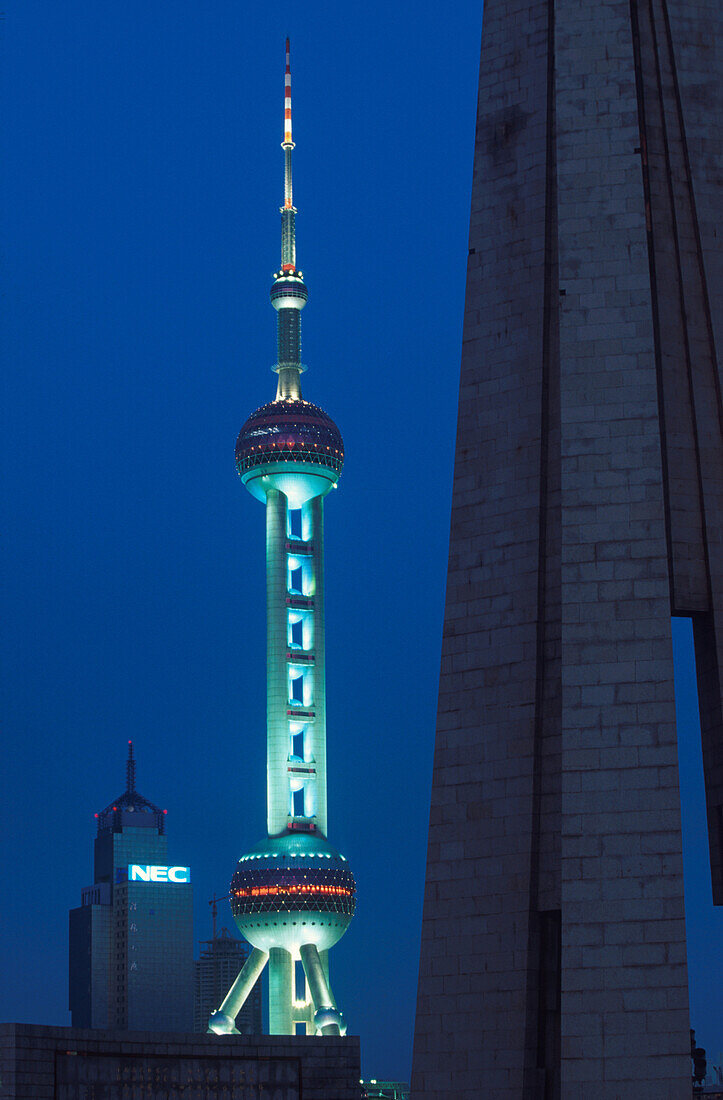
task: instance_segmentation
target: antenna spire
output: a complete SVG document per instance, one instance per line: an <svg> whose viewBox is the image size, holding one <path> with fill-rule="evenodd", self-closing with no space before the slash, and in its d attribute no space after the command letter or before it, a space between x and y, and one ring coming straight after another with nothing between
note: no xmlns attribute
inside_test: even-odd
<svg viewBox="0 0 723 1100"><path fill-rule="evenodd" d="M295 216L296 210L293 203L292 168L292 151L295 147L292 137L291 99L290 39L286 38L286 53L284 99L284 139L281 146L284 151L284 204L282 208L282 248L281 267L284 272L295 271L296 264L295 243Z"/></svg>
<svg viewBox="0 0 723 1100"><path fill-rule="evenodd" d="M272 304L277 313L277 340L278 360L273 369L279 374L276 400L301 400L300 375L304 369L300 361L301 347L301 311L307 300L308 292L296 263L295 226L296 209L293 203L291 158L294 145L292 137L291 102L290 43L287 37L285 48L285 89L284 94L285 110L284 139L281 144L284 154L284 203L281 209L281 268L274 275L270 295Z"/></svg>
<svg viewBox="0 0 723 1100"><path fill-rule="evenodd" d="M284 145L289 144L293 146L292 135L291 104L291 81L290 58L290 40L287 36L286 43L285 91L285 104L284 102L285 111Z"/></svg>
<svg viewBox="0 0 723 1100"><path fill-rule="evenodd" d="M126 774L127 780L126 787L127 793L134 793L136 780L136 766L133 753L133 743L131 739L128 742L128 758L126 766Z"/></svg>

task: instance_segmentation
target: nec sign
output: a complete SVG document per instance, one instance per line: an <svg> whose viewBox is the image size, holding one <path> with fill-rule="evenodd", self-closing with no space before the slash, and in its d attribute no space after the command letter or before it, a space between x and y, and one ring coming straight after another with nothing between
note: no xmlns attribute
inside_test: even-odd
<svg viewBox="0 0 723 1100"><path fill-rule="evenodd" d="M128 881L162 882L181 883L190 883L190 868L181 866L157 866L129 864L128 869Z"/></svg>

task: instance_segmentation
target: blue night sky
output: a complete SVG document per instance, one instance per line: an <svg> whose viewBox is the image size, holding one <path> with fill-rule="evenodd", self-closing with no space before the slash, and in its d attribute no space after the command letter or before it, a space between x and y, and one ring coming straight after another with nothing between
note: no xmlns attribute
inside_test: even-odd
<svg viewBox="0 0 723 1100"><path fill-rule="evenodd" d="M344 432L348 466L326 512L330 839L348 856L360 889L357 917L332 956L335 992L354 1032L360 1033L366 1075L409 1077L452 472L481 8L468 0L445 8L428 2L284 5L169 3L11 0L6 12L4 228L7 379L2 416L4 515L3 719L5 732L0 1020L67 1024L67 913L90 882L94 813L122 791L127 738L135 740L140 792L168 809L169 855L194 869L197 940L210 936L209 897L225 893L239 853L262 837L265 826L264 515L235 476L232 445L244 419L275 393L275 316L268 302L269 277L278 265L284 36L292 39L298 257L311 293L304 320L304 396L326 407ZM677 625L693 1025L712 1056L720 1047L723 914L712 909L702 811L702 787L689 630Z"/></svg>

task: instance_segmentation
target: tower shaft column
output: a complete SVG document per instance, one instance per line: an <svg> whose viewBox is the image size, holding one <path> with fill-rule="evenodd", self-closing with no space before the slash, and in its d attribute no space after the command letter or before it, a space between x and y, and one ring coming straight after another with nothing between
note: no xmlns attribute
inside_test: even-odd
<svg viewBox="0 0 723 1100"><path fill-rule="evenodd" d="M315 720L313 727L312 751L315 762L315 808L317 829L327 836L326 728L325 662L324 555L324 534L323 530L324 508L324 498L319 496L312 499L308 505L310 515L313 547L314 609L314 698Z"/></svg>
<svg viewBox="0 0 723 1100"><path fill-rule="evenodd" d="M291 954L283 948L271 948L269 955L269 1033L290 1035L294 1033L293 1020L293 967Z"/></svg>
<svg viewBox="0 0 723 1100"><path fill-rule="evenodd" d="M286 603L287 583L286 524L287 501L283 493L275 489L268 489L266 501L267 640L267 824L269 836L274 836L283 832L287 825L289 809L287 766L289 751L289 726L287 714L289 692L287 654L288 615Z"/></svg>

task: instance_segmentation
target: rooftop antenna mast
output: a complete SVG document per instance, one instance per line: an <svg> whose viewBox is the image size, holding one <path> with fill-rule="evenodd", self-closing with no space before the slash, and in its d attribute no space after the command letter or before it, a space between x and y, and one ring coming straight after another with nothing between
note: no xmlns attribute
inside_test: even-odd
<svg viewBox="0 0 723 1100"><path fill-rule="evenodd" d="M126 789L128 793L134 793L136 788L136 766L133 753L133 741L128 740L128 758L126 766Z"/></svg>
<svg viewBox="0 0 723 1100"><path fill-rule="evenodd" d="M295 271L295 216L296 210L293 205L292 152L295 146L292 137L291 84L290 57L290 39L286 38L286 55L284 101L284 139L281 146L284 151L284 203L282 209L282 271Z"/></svg>
<svg viewBox="0 0 723 1100"><path fill-rule="evenodd" d="M305 369L301 362L301 312L307 300L308 294L303 278L303 273L296 268L295 219L296 209L293 203L292 153L295 146L292 136L290 45L288 37L286 41L284 91L284 131L281 145L284 155L284 200L281 209L281 267L275 274L271 290L271 302L277 312L277 363L274 369L279 375L276 400L301 400L300 375Z"/></svg>

